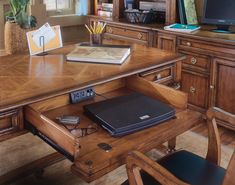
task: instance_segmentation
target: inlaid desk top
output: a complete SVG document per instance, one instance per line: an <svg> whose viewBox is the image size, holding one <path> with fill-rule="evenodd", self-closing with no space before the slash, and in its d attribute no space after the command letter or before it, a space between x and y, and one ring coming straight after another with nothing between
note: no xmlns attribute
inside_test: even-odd
<svg viewBox="0 0 235 185"><path fill-rule="evenodd" d="M133 45L133 51L126 61L121 65L96 64L76 62L66 62L65 55L74 49L75 45L71 45L48 53L51 54L43 57L35 56L29 56L29 54L20 54L0 57L0 112L52 97L67 93L76 90L81 89L87 86L92 86L123 77L128 76L160 66L172 63L184 59L182 55L175 54L154 48L149 48L139 45Z"/></svg>

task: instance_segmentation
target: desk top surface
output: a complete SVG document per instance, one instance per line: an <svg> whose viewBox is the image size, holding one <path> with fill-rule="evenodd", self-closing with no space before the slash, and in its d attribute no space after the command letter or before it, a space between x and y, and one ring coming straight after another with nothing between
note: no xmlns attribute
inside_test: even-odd
<svg viewBox="0 0 235 185"><path fill-rule="evenodd" d="M66 62L65 55L74 49L75 45L70 45L52 52L48 55L43 57L35 56L30 57L28 54L20 54L9 56L0 57L0 111L3 111L29 104L38 101L74 91L88 86L92 86L123 77L131 75L178 61L183 59L183 56L160 50L139 45L133 45L133 51L126 61L121 65L100 64L96 64L77 62Z"/></svg>

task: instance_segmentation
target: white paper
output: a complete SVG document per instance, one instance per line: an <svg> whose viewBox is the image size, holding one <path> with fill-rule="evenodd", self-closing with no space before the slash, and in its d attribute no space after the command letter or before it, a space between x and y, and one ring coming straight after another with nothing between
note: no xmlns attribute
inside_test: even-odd
<svg viewBox="0 0 235 185"><path fill-rule="evenodd" d="M54 31L49 24L50 23L45 23L45 24L33 33L32 36L33 40L37 46L38 47L40 48L43 47L43 41L42 37L44 37L44 45L45 45L52 39L56 37L56 35Z"/></svg>

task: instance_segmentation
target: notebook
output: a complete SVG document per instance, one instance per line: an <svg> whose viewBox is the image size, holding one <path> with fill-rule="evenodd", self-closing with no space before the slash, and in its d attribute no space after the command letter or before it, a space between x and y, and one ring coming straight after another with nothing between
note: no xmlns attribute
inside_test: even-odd
<svg viewBox="0 0 235 185"><path fill-rule="evenodd" d="M67 55L67 59L68 61L85 62L99 63L110 64L122 64L130 54L131 51L130 46L108 45L89 46L85 46L77 45L75 49L72 52Z"/></svg>

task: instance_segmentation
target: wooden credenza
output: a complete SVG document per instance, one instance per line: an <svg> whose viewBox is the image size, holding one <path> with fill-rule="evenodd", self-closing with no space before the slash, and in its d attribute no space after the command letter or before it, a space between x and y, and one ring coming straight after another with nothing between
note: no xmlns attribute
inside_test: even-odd
<svg viewBox="0 0 235 185"><path fill-rule="evenodd" d="M228 112L235 113L235 65L235 34L221 34L210 32L211 27L202 27L202 29L191 34L172 32L163 30L163 25L155 24L131 24L121 20L106 19L94 16L90 16L89 21L91 22L97 20L106 22L108 26L104 35L106 37L112 39L128 40L134 42L143 44L152 47L156 47L164 50L181 53L187 56L183 62L182 67L181 90L188 93L189 97L189 108L205 113L208 108L212 106L218 107ZM135 38L126 31L118 32L109 31L114 27L118 27L123 30L136 30L135 34ZM230 125L226 123L222 123L220 124L226 127L235 130L235 125ZM142 33L146 34L141 38Z"/></svg>

